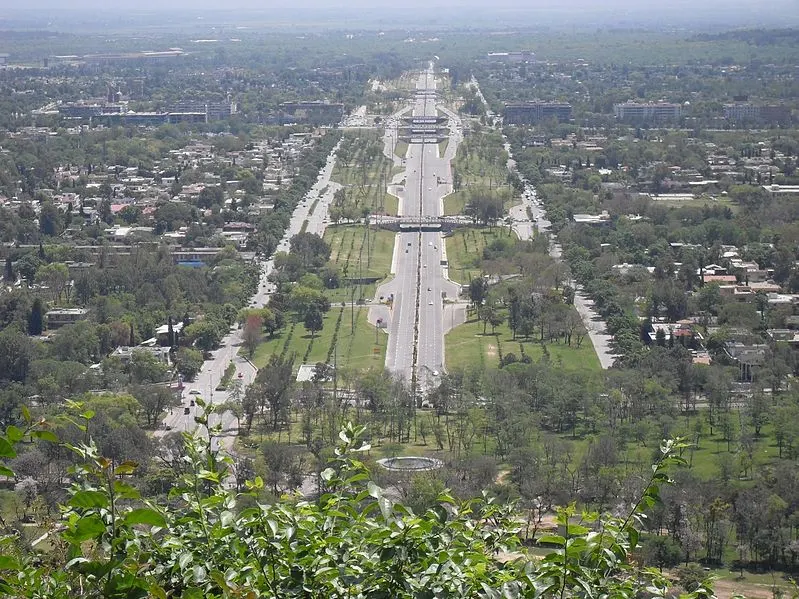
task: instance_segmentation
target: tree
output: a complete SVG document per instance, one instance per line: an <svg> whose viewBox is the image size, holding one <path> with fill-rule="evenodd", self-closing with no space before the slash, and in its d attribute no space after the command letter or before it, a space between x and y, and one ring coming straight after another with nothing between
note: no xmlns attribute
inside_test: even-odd
<svg viewBox="0 0 799 599"><path fill-rule="evenodd" d="M263 322L263 319L258 314L250 314L245 321L242 333L243 343L251 359L260 341Z"/></svg>
<svg viewBox="0 0 799 599"><path fill-rule="evenodd" d="M42 335L41 334L43 330L44 310L41 299L37 297L34 299L28 319L28 334L32 336Z"/></svg>
<svg viewBox="0 0 799 599"><path fill-rule="evenodd" d="M176 353L175 362L177 372L183 376L186 381L192 381L202 368L203 362L203 356L200 351L186 347L180 347Z"/></svg>
<svg viewBox="0 0 799 599"><path fill-rule="evenodd" d="M303 232L293 236L290 241L290 252L299 257L301 265L305 268L318 268L324 266L330 258L330 247L320 236L311 233Z"/></svg>
<svg viewBox="0 0 799 599"><path fill-rule="evenodd" d="M5 282L14 282L15 278L12 261L10 256L8 256L5 261L4 278Z"/></svg>
<svg viewBox="0 0 799 599"><path fill-rule="evenodd" d="M484 302L488 289L488 281L483 277L478 277L470 281L468 291L470 300L475 308L479 308Z"/></svg>
<svg viewBox="0 0 799 599"><path fill-rule="evenodd" d="M46 285L50 291L53 299L56 303L60 303L62 295L66 290L69 294L69 271L66 265L62 263L45 264L38 268L36 274L36 281L41 284ZM67 295L67 301L69 301L69 295Z"/></svg>
<svg viewBox="0 0 799 599"><path fill-rule="evenodd" d="M184 337L190 342L194 343L198 348L207 353L219 346L222 339L222 334L217 323L206 319L198 322L193 323L183 329Z"/></svg>
<svg viewBox="0 0 799 599"><path fill-rule="evenodd" d="M59 236L63 229L63 216L57 207L51 202L48 201L42 204L39 216L39 228L41 233L48 236Z"/></svg>
<svg viewBox="0 0 799 599"><path fill-rule="evenodd" d="M162 362L150 352L145 349L135 349L132 353L127 368L131 383L136 384L158 383L164 380L169 370L168 366Z"/></svg>
<svg viewBox="0 0 799 599"><path fill-rule="evenodd" d="M305 313L303 322L306 329L311 332L312 338L315 338L315 334L322 329L324 324L322 312L315 306L311 306Z"/></svg>
<svg viewBox="0 0 799 599"><path fill-rule="evenodd" d="M23 382L27 379L33 356L34 347L31 341L23 334L9 327L0 332L0 381L10 381Z"/></svg>
<svg viewBox="0 0 799 599"><path fill-rule="evenodd" d="M289 391L294 379L293 375L294 355L286 358L274 352L265 366L258 371L255 381L259 386L262 400L270 407L272 422L272 428L276 430L284 411L288 406Z"/></svg>
<svg viewBox="0 0 799 599"><path fill-rule="evenodd" d="M91 364L97 359L99 352L99 339L95 325L85 321L81 321L74 324L62 327L51 337L49 348L51 356L60 360L80 362L87 365Z"/></svg>
<svg viewBox="0 0 799 599"><path fill-rule="evenodd" d="M138 400L145 417L146 424L149 428L156 423L160 415L167 407L179 403L174 393L167 387L159 385L142 385L131 388L131 394Z"/></svg>
<svg viewBox="0 0 799 599"><path fill-rule="evenodd" d="M224 193L221 186L214 186L212 187L204 187L200 192L198 196L197 203L198 207L205 209L210 208L215 205L221 206L224 202Z"/></svg>

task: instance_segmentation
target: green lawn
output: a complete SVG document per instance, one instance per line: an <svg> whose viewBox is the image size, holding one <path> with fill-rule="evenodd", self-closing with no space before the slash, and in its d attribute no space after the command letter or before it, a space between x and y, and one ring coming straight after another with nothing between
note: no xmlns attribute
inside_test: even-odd
<svg viewBox="0 0 799 599"><path fill-rule="evenodd" d="M467 284L473 278L481 275L480 263L483 253L483 249L495 239L508 234L507 228L495 227L490 229L486 228L459 228L450 236L446 238L447 259L449 266L449 278L462 284Z"/></svg>
<svg viewBox="0 0 799 599"><path fill-rule="evenodd" d="M444 216L462 215L464 212L468 197L468 190L462 189L445 196L443 203L444 207Z"/></svg>
<svg viewBox="0 0 799 599"><path fill-rule="evenodd" d="M337 361L340 367L346 368L363 369L374 367L382 367L385 361L386 335L381 332L375 334L376 328L367 322L368 311L367 307L344 308L334 305L325 316L323 329L313 339L302 323L289 324L275 338L266 340L257 347L252 360L255 365L260 367L267 363L272 353L296 354L296 367L301 363L327 362L330 354L330 364L334 359L332 345L337 323L340 319L337 343Z"/></svg>
<svg viewBox="0 0 799 599"><path fill-rule="evenodd" d="M324 238L331 248L331 254L330 261L339 268L343 278L368 277L376 277L382 279L389 275L394 251L395 233L370 226L368 241L366 235L367 227L363 225L337 225L328 227L325 232Z"/></svg>
<svg viewBox="0 0 799 599"><path fill-rule="evenodd" d="M545 353L535 336L527 341L517 337L515 341L506 322L498 327L492 336L490 326L484 336L482 323L472 316L470 320L454 329L445 336L445 356L448 369L470 365L493 366L498 365L500 356L513 352L519 359L523 354L530 356L533 361L539 361ZM564 369L600 372L600 365L590 340L586 335L579 347L574 344L570 346L560 343L547 343L546 347L552 364L561 365Z"/></svg>
<svg viewBox="0 0 799 599"><path fill-rule="evenodd" d="M516 197L509 187L505 186L489 188L488 186L472 185L472 186L461 189L448 195L444 198L444 214L448 216L451 215L460 215L464 214L472 195L476 194L497 199L502 201L503 207L505 214L514 205L520 203L520 198Z"/></svg>
<svg viewBox="0 0 799 599"><path fill-rule="evenodd" d="M407 153L409 144L403 140L398 140L395 145L394 152L395 155L401 158L406 158Z"/></svg>
<svg viewBox="0 0 799 599"><path fill-rule="evenodd" d="M396 199L390 199L386 192L386 188L394 172L393 161L383 156L383 141L381 132L370 130L344 132L343 143L330 179L344 186L348 204L354 204L359 210L364 207L375 213L396 214L397 206Z"/></svg>

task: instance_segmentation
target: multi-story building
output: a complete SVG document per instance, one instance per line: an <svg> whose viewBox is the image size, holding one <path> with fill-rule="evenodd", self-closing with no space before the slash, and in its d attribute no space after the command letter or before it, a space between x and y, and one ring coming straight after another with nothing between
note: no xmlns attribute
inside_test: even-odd
<svg viewBox="0 0 799 599"><path fill-rule="evenodd" d="M533 101L534 102L514 103L506 104L504 108L503 119L505 124L535 124L555 117L559 122L568 122L571 118L572 106L567 103L561 103Z"/></svg>
<svg viewBox="0 0 799 599"><path fill-rule="evenodd" d="M332 125L337 123L344 117L344 106L340 103L331 103L320 101L301 101L299 102L285 102L280 104L281 120L286 123L290 122L307 123L317 125Z"/></svg>
<svg viewBox="0 0 799 599"><path fill-rule="evenodd" d="M624 122L664 122L678 120L682 115L682 106L679 104L662 102L650 103L627 102L614 105L614 113L617 120Z"/></svg>
<svg viewBox="0 0 799 599"><path fill-rule="evenodd" d="M90 310L81 308L65 308L63 309L55 309L51 310L46 313L47 329L55 329L78 322L87 318Z"/></svg>
<svg viewBox="0 0 799 599"><path fill-rule="evenodd" d="M200 100L184 100L168 108L168 112L179 114L191 114L204 113L207 122L227 119L237 112L237 103L228 101L222 102L208 102Z"/></svg>
<svg viewBox="0 0 799 599"><path fill-rule="evenodd" d="M731 121L740 122L752 122L774 124L786 124L790 122L791 118L791 111L789 107L781 104L773 105L760 105L749 103L733 103L725 105L723 109L725 118Z"/></svg>

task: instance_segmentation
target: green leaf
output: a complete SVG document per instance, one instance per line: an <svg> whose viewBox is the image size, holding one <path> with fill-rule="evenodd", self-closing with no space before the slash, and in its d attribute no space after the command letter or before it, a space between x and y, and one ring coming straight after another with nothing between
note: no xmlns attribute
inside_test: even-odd
<svg viewBox="0 0 799 599"><path fill-rule="evenodd" d="M10 443L14 444L22 440L23 436L23 431L17 427L13 425L9 425L6 430L6 436Z"/></svg>
<svg viewBox="0 0 799 599"><path fill-rule="evenodd" d="M27 406L22 404L21 409L23 419L28 423L32 422L31 421L31 415L29 410Z"/></svg>
<svg viewBox="0 0 799 599"><path fill-rule="evenodd" d="M87 490L83 490L78 492L68 501L68 505L81 508L93 508L106 507L109 503L109 498L105 493L97 491Z"/></svg>
<svg viewBox="0 0 799 599"><path fill-rule="evenodd" d="M117 496L121 498L130 499L139 499L141 495L139 491L134 487L118 480L114 482L114 491Z"/></svg>
<svg viewBox="0 0 799 599"><path fill-rule="evenodd" d="M12 445L5 437L0 437L0 458L14 458L17 454Z"/></svg>
<svg viewBox="0 0 799 599"><path fill-rule="evenodd" d="M155 584L151 584L149 588L150 595L156 599L167 599L167 595L163 588Z"/></svg>
<svg viewBox="0 0 799 599"><path fill-rule="evenodd" d="M191 552L184 552L179 555L178 564L181 569L185 569L192 560L192 556Z"/></svg>
<svg viewBox="0 0 799 599"><path fill-rule="evenodd" d="M96 415L95 411L94 411L90 409L85 411L79 415L86 420L90 420Z"/></svg>
<svg viewBox="0 0 799 599"><path fill-rule="evenodd" d="M128 525L135 525L142 524L166 529L167 525L165 518L158 512L149 508L140 508L138 509L134 509L124 515L124 522Z"/></svg>
<svg viewBox="0 0 799 599"><path fill-rule="evenodd" d="M637 529L633 527L629 527L627 531L631 549L635 549L638 543L639 533Z"/></svg>
<svg viewBox="0 0 799 599"><path fill-rule="evenodd" d="M128 460L116 467L114 473L117 475L126 475L133 474L138 466L136 462Z"/></svg>
<svg viewBox="0 0 799 599"><path fill-rule="evenodd" d="M38 439L55 443L59 443L59 439L54 432L47 430L38 430L31 432L31 436Z"/></svg>
<svg viewBox="0 0 799 599"><path fill-rule="evenodd" d="M102 534L106 529L105 523L98 514L93 514L79 519L74 530L65 535L73 542L78 543L94 538Z"/></svg>
<svg viewBox="0 0 799 599"><path fill-rule="evenodd" d="M569 534L577 536L586 534L591 530L588 528L580 525L574 524L569 524L568 529Z"/></svg>
<svg viewBox="0 0 799 599"><path fill-rule="evenodd" d="M543 535L537 539L539 544L550 544L562 546L565 544L565 538L559 535Z"/></svg>
<svg viewBox="0 0 799 599"><path fill-rule="evenodd" d="M0 465L0 476L14 477L15 475L14 471L7 467L2 465Z"/></svg>
<svg viewBox="0 0 799 599"><path fill-rule="evenodd" d="M15 558L8 556L4 555L0 555L0 570L19 570L20 566L18 562Z"/></svg>

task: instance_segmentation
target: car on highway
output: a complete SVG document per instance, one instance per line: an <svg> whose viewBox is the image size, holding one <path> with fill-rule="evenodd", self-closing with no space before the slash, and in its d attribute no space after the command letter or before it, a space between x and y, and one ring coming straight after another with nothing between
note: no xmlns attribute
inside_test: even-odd
<svg viewBox="0 0 799 599"><path fill-rule="evenodd" d="M201 395L201 392L199 390L195 389L191 389L188 394L193 396L197 396Z"/></svg>
<svg viewBox="0 0 799 599"><path fill-rule="evenodd" d="M431 287L428 287L427 290L428 292L431 291Z"/></svg>
<svg viewBox="0 0 799 599"><path fill-rule="evenodd" d="M428 305L432 306L433 305L433 301L431 299L428 303Z"/></svg>

